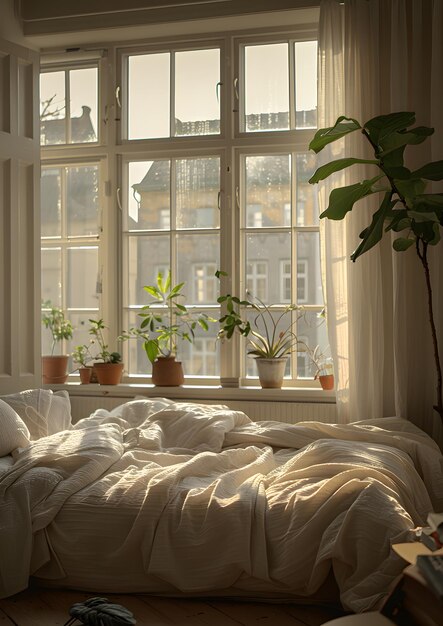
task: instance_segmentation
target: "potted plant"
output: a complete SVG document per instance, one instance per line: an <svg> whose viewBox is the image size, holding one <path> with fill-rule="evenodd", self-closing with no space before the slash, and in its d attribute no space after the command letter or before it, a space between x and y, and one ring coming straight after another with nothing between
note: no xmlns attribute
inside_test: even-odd
<svg viewBox="0 0 443 626"><path fill-rule="evenodd" d="M404 166L404 154L406 146L422 143L433 133L435 129L422 126L410 128L415 122L415 112L397 112L376 117L361 125L357 120L343 116L339 117L333 127L319 129L309 147L317 153L330 143L358 130L369 143L374 153L374 159L341 158L330 162L318 168L309 182L316 183L328 177L333 173L358 163L372 164L378 172L374 177L352 185L333 189L329 197L329 206L320 216L341 221L358 200L375 193L383 193L383 199L378 209L373 214L371 223L359 234L361 241L350 257L353 262L378 243L386 232L405 233L393 240L393 249L401 253L413 247L423 268L427 294L427 302L436 371L436 402L433 407L443 422L443 381L436 327L433 310L433 295L428 258L428 248L440 242L443 223L443 193L425 193L428 181L443 181L443 161L430 162L413 171Z"/></svg>
<svg viewBox="0 0 443 626"><path fill-rule="evenodd" d="M286 305L283 310L275 305L266 305L257 297L246 291L246 301L230 294L223 295L218 298L219 304L225 304L226 312L219 320L220 328L218 335L218 339L230 339L237 332L248 338L248 344L247 351L248 355L255 358L260 382L262 388L281 388L288 356L297 348L298 344L302 344L293 329L295 324L304 314L303 308L294 304ZM247 314L251 309L254 314L252 322L248 319ZM217 278L227 273L220 270L216 272ZM296 320L292 314L296 311Z"/></svg>
<svg viewBox="0 0 443 626"><path fill-rule="evenodd" d="M91 382L92 375L93 371L93 366L88 364L93 361L93 357L90 353L89 347L85 345L77 345L72 353L73 362L79 365L78 372L79 370L80 379L82 384L87 384Z"/></svg>
<svg viewBox="0 0 443 626"><path fill-rule="evenodd" d="M184 282L172 286L170 271L163 280L163 273L159 272L156 279L156 284L144 286L144 290L156 300L144 306L139 314L142 319L139 328L133 328L122 334L121 339L127 339L133 337L142 340L147 357L152 364L152 382L157 386L180 386L185 380L181 361L176 361L177 341L182 340L192 343L197 326L205 331L209 330L209 323L217 321L205 313L192 311L178 300L184 298L182 291Z"/></svg>
<svg viewBox="0 0 443 626"><path fill-rule="evenodd" d="M64 340L68 340L72 338L73 332L73 327L70 321L66 319L64 312L60 307L53 305L51 301L47 300L42 302L42 320L43 326L51 332L52 337L51 354L42 356L42 380L44 384L61 384L65 382L67 378L67 373L68 355L55 355L54 352L57 344Z"/></svg>
<svg viewBox="0 0 443 626"><path fill-rule="evenodd" d="M121 361L121 356L119 352L109 352L109 346L105 343L104 332L107 328L102 319L95 320L89 319L91 326L89 332L93 337L92 344L97 344L98 350L97 355L94 357L101 360L95 361L93 367L98 379L98 383L102 385L115 385L120 383L123 370L123 364Z"/></svg>
<svg viewBox="0 0 443 626"><path fill-rule="evenodd" d="M315 367L314 379L319 381L323 390L332 390L334 387L334 376L332 359L326 356L324 352L322 352L318 344L313 350L306 346L306 352Z"/></svg>

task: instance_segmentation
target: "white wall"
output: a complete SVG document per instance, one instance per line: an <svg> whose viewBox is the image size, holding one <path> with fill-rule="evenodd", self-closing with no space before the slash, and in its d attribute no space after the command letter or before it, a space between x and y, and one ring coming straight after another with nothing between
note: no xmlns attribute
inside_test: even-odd
<svg viewBox="0 0 443 626"><path fill-rule="evenodd" d="M21 25L16 13L16 6L18 6L17 0L0 0L0 37L11 42L36 49L35 47L29 44L28 40L24 37Z"/></svg>

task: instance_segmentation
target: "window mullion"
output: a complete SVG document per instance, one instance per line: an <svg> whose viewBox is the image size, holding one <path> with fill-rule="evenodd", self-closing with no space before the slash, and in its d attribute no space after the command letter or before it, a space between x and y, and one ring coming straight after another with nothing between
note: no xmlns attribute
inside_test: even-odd
<svg viewBox="0 0 443 626"><path fill-rule="evenodd" d="M170 55L170 137L176 137L176 130L175 107L175 52L171 52Z"/></svg>

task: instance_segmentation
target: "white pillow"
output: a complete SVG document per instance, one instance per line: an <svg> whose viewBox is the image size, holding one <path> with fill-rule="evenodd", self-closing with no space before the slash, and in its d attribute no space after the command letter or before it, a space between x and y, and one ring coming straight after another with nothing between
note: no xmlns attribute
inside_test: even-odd
<svg viewBox="0 0 443 626"><path fill-rule="evenodd" d="M30 434L26 425L16 412L5 402L0 399L0 458L7 455L17 448L29 446L30 441Z"/></svg>
<svg viewBox="0 0 443 626"><path fill-rule="evenodd" d="M72 426L71 419L71 407L69 395L67 391L63 390L52 394L51 402L47 416L48 434L49 435L65 430L69 430Z"/></svg>
<svg viewBox="0 0 443 626"><path fill-rule="evenodd" d="M71 407L68 393L64 390L53 393L52 390L37 389L33 389L0 397L5 402L13 408L26 425L29 431L31 440L34 441L50 434L71 428Z"/></svg>

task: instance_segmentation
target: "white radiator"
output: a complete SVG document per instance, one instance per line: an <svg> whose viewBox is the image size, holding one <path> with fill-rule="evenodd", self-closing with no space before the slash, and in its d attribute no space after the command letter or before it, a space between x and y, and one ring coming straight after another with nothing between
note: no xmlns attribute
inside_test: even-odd
<svg viewBox="0 0 443 626"><path fill-rule="evenodd" d="M223 404L232 409L242 411L255 421L272 420L288 423L296 423L302 421L319 421L327 423L336 423L336 405L332 403L253 401L234 400L218 401L199 400L193 399L189 401L210 404ZM101 408L109 410L129 400L129 398L120 397L106 397L76 396L71 396L72 415L74 422L93 413L96 409Z"/></svg>

